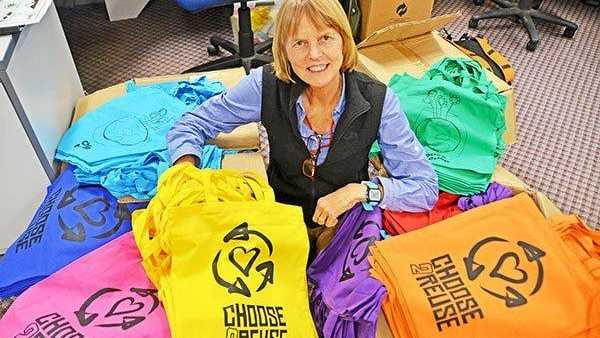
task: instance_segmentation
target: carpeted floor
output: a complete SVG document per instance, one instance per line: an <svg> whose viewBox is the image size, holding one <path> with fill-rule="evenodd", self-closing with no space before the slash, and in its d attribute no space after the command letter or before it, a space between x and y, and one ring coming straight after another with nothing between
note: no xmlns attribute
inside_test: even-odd
<svg viewBox="0 0 600 338"><path fill-rule="evenodd" d="M566 213L575 213L583 217L590 226L600 227L600 163L600 8L586 5L579 1L543 1L541 9L576 22L579 28L573 39L561 38L562 28L544 23L537 24L542 40L534 53L525 50L528 37L524 29L510 20L495 19L480 22L476 30L468 29L468 20L473 14L491 9L493 5L478 7L468 0L436 1L433 15L461 11L461 18L446 28L455 38L468 31L472 34L482 33L489 38L494 48L508 57L517 74L514 84L517 102L518 142L509 148L502 161L503 165L536 189L545 193Z"/></svg>
<svg viewBox="0 0 600 338"><path fill-rule="evenodd" d="M64 30L84 88L88 93L136 77L144 77L179 73L209 60L206 48L210 36L217 34L229 39L233 38L229 18L224 15L222 8L215 8L198 13L189 13L177 6L173 0L152 0L137 19L110 22L104 4L85 5L72 8L59 8L59 13Z"/></svg>
<svg viewBox="0 0 600 338"><path fill-rule="evenodd" d="M10 297L8 298L0 299L0 319L1 319L12 304L16 298L17 297Z"/></svg>
<svg viewBox="0 0 600 338"><path fill-rule="evenodd" d="M576 1L543 1L542 9L559 14L578 23L580 27L573 40L560 38L562 31L554 26L539 24L542 40L534 54L525 50L527 34L511 20L496 20L481 22L479 28L470 33L485 33L496 49L508 56L517 72L515 87L517 101L519 140L505 155L502 164L536 189L545 193L565 212L579 214L592 226L600 226L600 205L596 199L600 192L600 72L600 10ZM170 0L153 0L137 19L109 23L104 5L83 6L70 9L62 8L59 12L84 88L89 92L135 77L171 74L176 73L209 60L206 51L208 36L217 33L231 39L232 35L228 20L219 8L194 14L184 12ZM434 15L459 11L463 16L448 27L448 31L457 37L468 30L467 23L470 16L487 8L474 6L470 0L437 0L434 7Z"/></svg>

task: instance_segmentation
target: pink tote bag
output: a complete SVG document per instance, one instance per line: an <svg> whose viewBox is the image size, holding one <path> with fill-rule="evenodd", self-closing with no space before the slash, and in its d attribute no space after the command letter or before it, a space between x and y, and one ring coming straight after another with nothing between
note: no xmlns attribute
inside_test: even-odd
<svg viewBox="0 0 600 338"><path fill-rule="evenodd" d="M159 302L156 290L145 274L141 262L141 258L132 234L128 232L94 251L80 258L29 289L19 296L5 315L0 321L0 336L13 338L81 338L85 337L100 338L134 337L162 338L171 337L165 313Z"/></svg>

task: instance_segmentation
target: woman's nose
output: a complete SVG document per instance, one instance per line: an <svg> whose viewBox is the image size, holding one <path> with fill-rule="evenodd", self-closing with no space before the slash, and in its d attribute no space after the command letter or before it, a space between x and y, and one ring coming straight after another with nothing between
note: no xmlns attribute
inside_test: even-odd
<svg viewBox="0 0 600 338"><path fill-rule="evenodd" d="M319 45L315 43L316 44L310 44L309 49L309 58L312 59L319 59L322 55L323 54Z"/></svg>

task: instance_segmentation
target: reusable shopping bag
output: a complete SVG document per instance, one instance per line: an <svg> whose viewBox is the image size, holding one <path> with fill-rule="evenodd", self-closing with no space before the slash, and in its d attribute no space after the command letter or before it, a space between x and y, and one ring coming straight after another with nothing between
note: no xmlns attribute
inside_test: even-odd
<svg viewBox="0 0 600 338"><path fill-rule="evenodd" d="M0 321L0 331L3 337L28 338L82 338L86 337L105 338L130 337L135 338L169 338L170 334L164 311L160 304L156 290L146 276L140 262L141 258L130 231L120 237L77 260L28 290L15 300L8 311Z"/></svg>
<svg viewBox="0 0 600 338"><path fill-rule="evenodd" d="M507 198L514 196L512 192L508 187L496 182L492 182L484 192L477 194L469 196L464 196L459 198L457 204L459 209L464 211L484 205L499 200Z"/></svg>
<svg viewBox="0 0 600 338"><path fill-rule="evenodd" d="M197 76L189 81L172 81L155 83L147 85L138 85L134 80L130 80L125 83L127 92L131 92L136 90L139 88L150 87L159 89L182 102L188 107L189 111L193 110L209 98L217 94L222 92L226 89L221 82L209 80L206 76Z"/></svg>
<svg viewBox="0 0 600 338"><path fill-rule="evenodd" d="M57 155L59 160L70 160L79 167L87 169L100 169L107 163L121 162L137 155L160 151L166 148L165 134L174 123L187 109L186 105L158 88L148 87L142 87L110 101L93 111L87 113L75 122L66 132L62 138L57 149Z"/></svg>
<svg viewBox="0 0 600 338"><path fill-rule="evenodd" d="M344 215L332 240L326 248L320 252L308 269L307 273L311 287L310 294L310 304L316 327L321 337L336 338L375 338L377 325L377 319L380 312L381 303L386 293L384 286L378 281L369 275L370 264L367 259L370 246L380 239L380 234L382 218L380 209L376 208L372 211L363 210L362 205L358 204Z"/></svg>
<svg viewBox="0 0 600 338"><path fill-rule="evenodd" d="M574 259L580 261L599 284L600 282L600 231L591 229L578 217L574 215L556 215L551 217L549 221L553 229L560 235L563 240L569 247L571 252L574 256Z"/></svg>
<svg viewBox="0 0 600 338"><path fill-rule="evenodd" d="M310 314L305 270L308 252L308 239L300 207L275 203L273 191L263 179L254 174L225 170L200 170L189 164L181 164L169 169L160 179L157 195L152 199L147 209L134 213L134 232L146 272L159 288L159 296L164 305L173 337L316 337Z"/></svg>
<svg viewBox="0 0 600 338"><path fill-rule="evenodd" d="M167 149L166 134L183 113L194 109L208 98L223 91L224 87L219 82L209 82L203 76L194 82L179 81L137 87L133 81L126 82L127 93L123 96L116 98L85 114L66 131L57 148L56 159L76 165L75 176L79 182L104 185L116 198L131 196L140 200L149 200L154 194L158 178L169 166L170 162ZM203 152L203 159L219 155L216 168L220 168L222 152L214 152L215 146L207 146L211 148Z"/></svg>
<svg viewBox="0 0 600 338"><path fill-rule="evenodd" d="M390 81L389 86L397 95L407 116L411 128L424 148L427 157L438 174L440 190L460 195L470 195L485 190L495 169L498 157L504 152L505 146L502 137L505 130L504 109L507 101L486 77L485 73L481 66L472 60L456 58L445 58L431 66L421 79L414 78L407 74L401 75L394 75Z"/></svg>
<svg viewBox="0 0 600 338"><path fill-rule="evenodd" d="M169 272L171 257L169 244L165 243L163 234L170 230L165 227L164 216L167 210L177 207L191 206L200 203L205 203L209 194L218 194L220 201L274 201L274 193L265 181L254 174L249 172L241 173L231 170L201 170L189 163L182 163L169 168L159 179L156 197L151 200L146 209L140 210L132 215L133 229L136 241L142 253L144 266L149 277L155 285L160 286L161 281L159 277Z"/></svg>
<svg viewBox="0 0 600 338"><path fill-rule="evenodd" d="M598 337L600 333L600 283L573 253L572 249L550 225L527 194L519 195L476 208L442 221L433 226L375 243L372 249L373 275L386 285L389 297L383 303L384 312L395 337L520 337L537 338Z"/></svg>
<svg viewBox="0 0 600 338"><path fill-rule="evenodd" d="M383 229L390 235L394 235L403 234L407 232L417 230L421 228L435 223L458 214L461 212L457 204L460 197L446 192L440 192L438 199L432 210L423 212L412 212L383 210Z"/></svg>
<svg viewBox="0 0 600 338"><path fill-rule="evenodd" d="M80 257L128 231L131 231L131 221L130 212L144 204L118 204L115 198L105 189L99 186L81 185L77 183L73 175L73 167L69 166L47 189L47 195L27 228L7 250L4 257L0 262L0 298L18 295L32 285Z"/></svg>

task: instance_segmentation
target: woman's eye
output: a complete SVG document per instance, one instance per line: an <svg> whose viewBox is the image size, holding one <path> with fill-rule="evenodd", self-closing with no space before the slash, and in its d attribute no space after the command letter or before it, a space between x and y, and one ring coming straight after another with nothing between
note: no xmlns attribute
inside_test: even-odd
<svg viewBox="0 0 600 338"><path fill-rule="evenodd" d="M296 41L295 43L294 41L293 47L302 47L304 45L304 41Z"/></svg>

